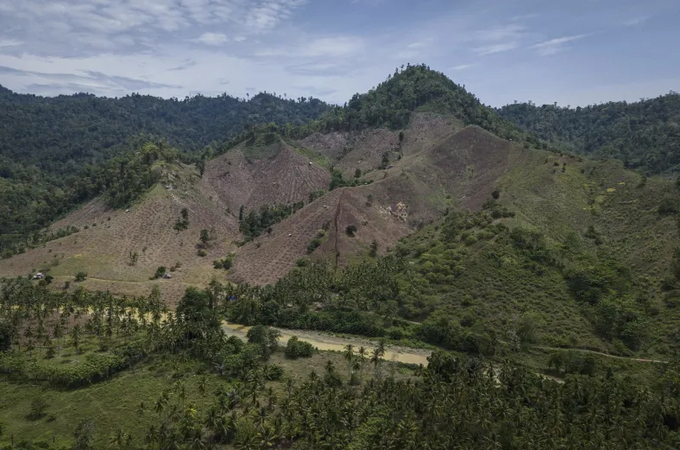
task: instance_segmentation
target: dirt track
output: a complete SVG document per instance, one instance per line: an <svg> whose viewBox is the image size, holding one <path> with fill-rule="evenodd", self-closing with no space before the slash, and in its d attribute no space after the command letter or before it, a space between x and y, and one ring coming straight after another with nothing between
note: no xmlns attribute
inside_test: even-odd
<svg viewBox="0 0 680 450"><path fill-rule="evenodd" d="M285 344L291 337L296 336L302 341L309 342L321 351L345 351L346 344L352 344L355 349L355 353L362 345L367 351L367 357L376 348L377 344L375 341L359 338L353 338L341 337L330 334L300 330L289 330L276 328L281 334L280 344ZM385 360L410 364L421 364L426 366L428 363L427 359L432 352L428 350L393 346L386 346ZM250 327L241 325L226 323L223 326L225 333L245 339L246 334Z"/></svg>

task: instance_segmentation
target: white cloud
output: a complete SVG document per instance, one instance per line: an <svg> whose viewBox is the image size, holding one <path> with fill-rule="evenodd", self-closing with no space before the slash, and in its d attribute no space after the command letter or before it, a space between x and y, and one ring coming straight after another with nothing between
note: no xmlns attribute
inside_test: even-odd
<svg viewBox="0 0 680 450"><path fill-rule="evenodd" d="M506 42L508 43L503 43L486 46L478 47L474 49L475 53L481 56L497 53L503 52L515 49L520 45L516 42Z"/></svg>
<svg viewBox="0 0 680 450"><path fill-rule="evenodd" d="M307 3L307 0L263 0L265 1L255 2L256 6L250 8L246 15L246 26L260 30L268 30L274 28L280 21L289 17L295 9Z"/></svg>
<svg viewBox="0 0 680 450"><path fill-rule="evenodd" d="M477 31L471 34L468 40L472 42L473 48L473 52L480 56L509 51L519 48L528 35L526 28L518 23L513 23L506 25L502 25Z"/></svg>
<svg viewBox="0 0 680 450"><path fill-rule="evenodd" d="M539 55L544 56L554 55L566 49L565 44L577 40L581 39L589 35L587 34L578 34L580 35L575 35L552 39L545 41L539 43L532 46L532 48L536 49Z"/></svg>
<svg viewBox="0 0 680 450"><path fill-rule="evenodd" d="M23 43L24 42L13 39L6 40L2 39L0 39L0 48L3 47L10 47L19 46L23 44Z"/></svg>
<svg viewBox="0 0 680 450"><path fill-rule="evenodd" d="M476 40L484 42L489 42L513 40L518 40L525 34L525 27L518 24L509 24L489 29L477 31L475 34Z"/></svg>
<svg viewBox="0 0 680 450"><path fill-rule="evenodd" d="M449 68L450 71L460 71L468 69L474 66L473 64L460 64L462 65L457 65Z"/></svg>
<svg viewBox="0 0 680 450"><path fill-rule="evenodd" d="M634 26L639 25L645 22L651 18L652 16L647 15L649 16L643 16L634 18L623 22L624 27L625 26Z"/></svg>
<svg viewBox="0 0 680 450"><path fill-rule="evenodd" d="M196 39L197 41L207 45L211 45L216 46L221 45L227 42L228 40L226 35L221 33L217 33L207 32L208 33L203 33L200 37Z"/></svg>
<svg viewBox="0 0 680 450"><path fill-rule="evenodd" d="M283 46L265 48L256 52L254 56L263 57L280 57L303 58L313 58L326 57L330 58L345 57L360 53L364 47L364 43L361 38L352 36L338 36L334 37L325 37L309 40L303 37L297 42L292 41Z"/></svg>

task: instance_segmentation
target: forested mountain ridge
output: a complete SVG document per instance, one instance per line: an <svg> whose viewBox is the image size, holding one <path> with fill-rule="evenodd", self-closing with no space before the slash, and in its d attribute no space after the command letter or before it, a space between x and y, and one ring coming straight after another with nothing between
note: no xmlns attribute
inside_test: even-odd
<svg viewBox="0 0 680 450"><path fill-rule="evenodd" d="M98 97L88 94L61 95L56 97L43 97L26 94L19 94L3 89L0 94L0 155L18 163L33 164L50 173L66 174L76 172L84 164L97 164L120 152L131 139L139 135L147 136L147 140L165 139L170 145L188 152L197 151L214 141L222 141L238 133L248 126L260 123L301 124L316 118L329 108L327 104L315 98L286 99L262 92L248 100L232 97L225 94L217 97L194 96L183 99L166 99L145 95L134 94L119 98Z"/></svg>
<svg viewBox="0 0 680 450"><path fill-rule="evenodd" d="M498 110L500 116L515 123L520 127L534 133L554 146L567 151L589 155L599 158L613 158L622 160L627 167L636 169L645 174L677 173L680 169L680 94L672 92L666 95L651 99L644 99L638 102L610 102L602 104L575 108L546 105L538 106L532 103L517 103L505 106Z"/></svg>
<svg viewBox="0 0 680 450"><path fill-rule="evenodd" d="M327 133L335 131L340 132L358 132L370 128L403 129L407 127L414 112L427 112L450 115L457 118L464 125L476 125L505 139L528 142L534 145L539 145L538 139L532 134L522 130L510 121L501 117L496 110L483 104L474 94L467 91L464 86L458 85L442 73L431 69L425 65L409 65L399 68L383 82L366 93L353 95L349 101L342 106L333 107L327 111L318 119L299 126L286 125L275 130L288 138L303 138L315 132ZM265 126L245 131L228 143L227 148L245 140L253 140L256 135L273 131Z"/></svg>

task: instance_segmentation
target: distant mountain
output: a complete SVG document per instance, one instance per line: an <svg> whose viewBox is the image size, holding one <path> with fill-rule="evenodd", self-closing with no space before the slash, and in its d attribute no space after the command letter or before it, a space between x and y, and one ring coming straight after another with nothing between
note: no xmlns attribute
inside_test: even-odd
<svg viewBox="0 0 680 450"><path fill-rule="evenodd" d="M646 174L677 173L680 169L680 94L672 92L664 96L632 103L624 102L613 102L585 107L572 108L553 105L538 106L530 102L508 105L498 110L500 116L513 122L523 129L535 133L552 145L573 152L589 155L600 158L614 158L622 160L627 167L637 169Z"/></svg>
<svg viewBox="0 0 680 450"><path fill-rule="evenodd" d="M147 140L165 139L170 145L187 152L197 151L214 141L228 139L248 126L261 123L300 124L319 117L330 106L320 100L311 98L286 99L262 92L248 101L225 95L214 97L196 96L182 100L161 98L136 94L118 98L97 97L89 94L75 94L70 96L44 97L15 93L3 88L0 92L0 156L21 164L32 164L49 173L68 174L78 170L83 164L96 164L120 153L131 139L141 135Z"/></svg>

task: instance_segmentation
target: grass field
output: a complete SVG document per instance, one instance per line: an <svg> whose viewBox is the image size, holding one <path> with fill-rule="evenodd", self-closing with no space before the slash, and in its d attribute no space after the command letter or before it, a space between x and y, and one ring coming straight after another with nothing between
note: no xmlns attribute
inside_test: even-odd
<svg viewBox="0 0 680 450"><path fill-rule="evenodd" d="M95 425L95 448L115 448L110 443L112 436L120 429L132 434L136 442L141 443L145 427L155 422L154 403L163 391L179 382L183 383L186 391L185 404L194 403L203 411L214 399L213 393L220 387L230 389L235 381L223 378L215 374L211 367L195 362L183 362L176 356L156 357L113 376L109 379L80 389L54 389L43 383L18 382L0 374L0 421L5 424L0 440L0 446L10 444L13 436L15 444L25 440L71 445L73 431L82 420L93 420ZM282 351L272 354L269 364L281 365L285 370L283 380L269 383L281 396L284 391L288 378L300 383L313 371L323 375L328 360L332 362L343 379L348 379L348 369L343 355L335 352L319 352L308 358L289 360L284 357ZM76 355L72 348L65 349L61 356L51 360L48 364L69 364L75 359L81 359L94 350L94 342L85 344L84 352ZM385 361L382 371L385 376L392 374L398 379L413 376L413 371L406 366ZM41 419L29 419L32 404L37 399L42 399L48 404ZM366 362L363 373L364 381L373 376L375 368ZM201 394L199 386L205 376L206 395Z"/></svg>

